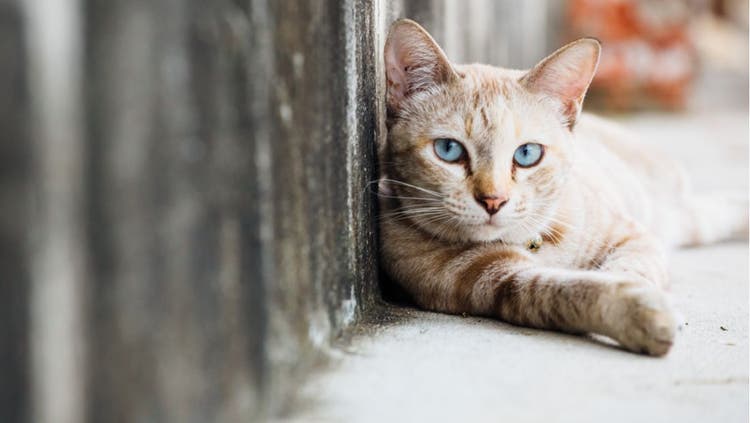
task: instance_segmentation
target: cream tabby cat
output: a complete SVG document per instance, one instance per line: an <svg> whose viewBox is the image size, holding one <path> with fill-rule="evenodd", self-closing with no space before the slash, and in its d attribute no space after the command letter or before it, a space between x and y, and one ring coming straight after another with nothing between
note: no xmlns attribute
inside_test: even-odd
<svg viewBox="0 0 750 423"><path fill-rule="evenodd" d="M600 45L595 39L581 39L560 49L526 72L479 65L452 65L430 35L413 21L401 20L393 23L384 49L387 80L388 138L380 153L381 237L383 267L421 307L434 311L490 316L515 324L578 333L595 333L609 336L631 351L663 356L673 343L677 323L663 290L668 282L662 246L693 245L724 239L747 231L747 205L690 193L679 167L649 148L640 146L614 124L580 113L583 98L597 68Z"/></svg>

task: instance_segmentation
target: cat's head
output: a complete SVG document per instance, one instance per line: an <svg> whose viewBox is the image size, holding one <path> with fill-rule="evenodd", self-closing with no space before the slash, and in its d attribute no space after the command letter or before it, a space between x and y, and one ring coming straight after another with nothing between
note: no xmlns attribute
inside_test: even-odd
<svg viewBox="0 0 750 423"><path fill-rule="evenodd" d="M567 45L543 60L529 71L517 71L476 64L458 65L450 63L442 50L422 27L409 19L393 23L385 45L385 62L387 81L388 132L387 143L381 155L381 196L397 197L398 208L391 211L393 219L406 219L430 233L445 240L522 242L543 231L549 223L573 162L574 148L572 132L580 113L582 100L598 65L600 46L595 39L582 39Z"/></svg>

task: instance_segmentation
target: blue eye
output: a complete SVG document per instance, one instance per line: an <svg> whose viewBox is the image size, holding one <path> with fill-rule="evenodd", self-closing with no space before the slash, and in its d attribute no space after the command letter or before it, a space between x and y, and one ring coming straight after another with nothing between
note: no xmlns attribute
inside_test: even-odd
<svg viewBox="0 0 750 423"><path fill-rule="evenodd" d="M457 162L465 158L465 149L458 141L451 139L446 139L443 138L434 140L434 150L438 157L447 162Z"/></svg>
<svg viewBox="0 0 750 423"><path fill-rule="evenodd" d="M513 157L516 164L522 167L530 167L538 164L542 157L544 152L543 146L536 143L528 143L518 147L515 152Z"/></svg>

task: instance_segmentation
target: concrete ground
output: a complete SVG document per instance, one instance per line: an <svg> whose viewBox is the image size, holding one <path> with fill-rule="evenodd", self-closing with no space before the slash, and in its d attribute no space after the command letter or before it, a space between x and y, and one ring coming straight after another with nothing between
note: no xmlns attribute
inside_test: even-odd
<svg viewBox="0 0 750 423"><path fill-rule="evenodd" d="M335 350L330 367L311 378L302 390L305 405L291 421L369 422L463 421L468 422L633 422L748 422L748 245L738 242L673 252L671 263L673 301L683 316L681 329L672 350L665 358L653 358L627 353L601 339L584 338L512 326L488 319L442 315L394 306L382 322L363 325L347 345ZM734 188L748 192L748 115L746 110L732 113L700 112L683 115L644 115L624 119L627 126L686 163L699 189Z"/></svg>

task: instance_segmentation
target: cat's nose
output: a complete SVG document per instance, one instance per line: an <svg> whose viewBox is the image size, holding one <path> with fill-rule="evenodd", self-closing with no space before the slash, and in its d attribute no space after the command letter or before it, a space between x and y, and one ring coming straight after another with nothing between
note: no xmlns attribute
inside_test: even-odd
<svg viewBox="0 0 750 423"><path fill-rule="evenodd" d="M505 203L507 203L508 199L507 195L493 194L487 195L483 194L476 197L477 202L484 207L487 212L491 215L496 214Z"/></svg>

